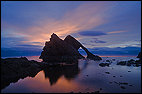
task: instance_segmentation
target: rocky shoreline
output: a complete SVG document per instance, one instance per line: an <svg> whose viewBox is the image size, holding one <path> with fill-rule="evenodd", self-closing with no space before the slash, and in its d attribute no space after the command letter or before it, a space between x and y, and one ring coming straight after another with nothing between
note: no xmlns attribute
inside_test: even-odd
<svg viewBox="0 0 142 94"><path fill-rule="evenodd" d="M29 60L25 57L20 57L22 58L10 58L2 59L1 57L1 89L5 88L7 86L11 83L13 82L14 83L18 81L20 79L22 79L29 76L29 77L33 77L40 71L44 68L45 64L41 62L39 62L32 60L31 61Z"/></svg>
<svg viewBox="0 0 142 94"><path fill-rule="evenodd" d="M38 62L34 60L29 60L25 57L22 57L18 58L10 58L2 59L1 57L1 89L3 89L9 85L11 84L9 83L14 83L18 81L19 79L23 79L27 77L35 77L37 73L46 68L51 68L57 66L61 66L59 67L66 66L74 66L78 63L75 63L75 62L71 64L69 63L54 63L50 62L52 63L42 62ZM128 61L121 61L116 64L119 65L125 65L129 66L133 65L134 67L137 66L135 67L141 66L141 62L140 58L139 60L134 60L132 59ZM111 63L112 63L111 60L106 60L107 63L100 63L99 66L103 67L108 66L108 68Z"/></svg>
<svg viewBox="0 0 142 94"><path fill-rule="evenodd" d="M23 79L27 77L35 77L38 72L47 68L64 67L62 66L67 67L72 67L77 65L79 63L74 62L76 63L67 64L69 63L57 63L53 62L55 63L51 62L50 63L48 62L49 63L45 62L38 62L34 60L29 60L25 57L21 57L19 58L8 58L2 59L1 57L1 89L3 89L8 86L11 84L9 83L14 83L18 81L19 79ZM76 69L72 70L75 71L75 70Z"/></svg>
<svg viewBox="0 0 142 94"><path fill-rule="evenodd" d="M117 63L117 65L130 66L138 67L141 66L141 60L139 59L140 60L136 60L130 59L132 60L125 61L121 61Z"/></svg>

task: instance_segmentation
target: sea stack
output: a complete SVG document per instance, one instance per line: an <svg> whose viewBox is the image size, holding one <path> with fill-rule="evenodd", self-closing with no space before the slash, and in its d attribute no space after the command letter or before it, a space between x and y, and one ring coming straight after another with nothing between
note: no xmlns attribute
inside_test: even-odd
<svg viewBox="0 0 142 94"><path fill-rule="evenodd" d="M86 48L78 41L73 37L70 35L67 36L64 40L60 39L57 35L53 33L51 36L50 41L45 43L45 45L42 52L41 51L41 56L39 58L43 60L43 62L57 62L55 63L59 62L57 63L62 62L76 62L79 60L77 59L85 58L79 53L78 49L81 47L87 54L87 58L95 60L102 60L101 57L94 55L87 50L87 48Z"/></svg>

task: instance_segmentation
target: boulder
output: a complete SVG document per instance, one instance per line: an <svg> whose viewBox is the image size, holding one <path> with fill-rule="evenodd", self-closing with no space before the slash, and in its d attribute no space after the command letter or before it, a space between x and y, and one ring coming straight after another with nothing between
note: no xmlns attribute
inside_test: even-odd
<svg viewBox="0 0 142 94"><path fill-rule="evenodd" d="M70 35L67 36L64 40L60 39L57 35L53 33L51 36L50 41L46 42L42 52L41 51L41 56L39 58L43 60L45 62L53 62L51 63L56 62L56 63L59 62L57 63L62 62L76 62L79 60L77 59L84 58L79 52L78 49L81 47L87 54L87 58L95 60L100 60L102 59L98 56L94 55L87 50L87 48L86 48L78 41L73 37Z"/></svg>
<svg viewBox="0 0 142 94"><path fill-rule="evenodd" d="M108 63L100 63L99 66L103 67L108 66L108 68L110 64Z"/></svg>

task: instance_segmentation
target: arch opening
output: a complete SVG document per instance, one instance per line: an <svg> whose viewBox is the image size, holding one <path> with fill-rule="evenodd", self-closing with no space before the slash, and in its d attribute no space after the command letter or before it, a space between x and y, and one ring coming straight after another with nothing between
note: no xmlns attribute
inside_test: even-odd
<svg viewBox="0 0 142 94"><path fill-rule="evenodd" d="M85 50L80 47L78 50L80 54L86 58L87 56L87 52L86 54Z"/></svg>

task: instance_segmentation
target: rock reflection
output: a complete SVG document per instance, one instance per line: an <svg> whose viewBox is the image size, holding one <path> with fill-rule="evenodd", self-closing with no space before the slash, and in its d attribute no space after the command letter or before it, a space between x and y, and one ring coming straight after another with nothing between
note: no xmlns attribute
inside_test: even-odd
<svg viewBox="0 0 142 94"><path fill-rule="evenodd" d="M76 76L77 78L77 76L80 72L80 70L78 66L78 63L76 63L72 65L67 65L59 66L61 65L53 66L47 66L47 67L43 69L45 76L45 78L48 78L51 86L55 84L56 84L56 83L61 76L63 76L68 80L74 79Z"/></svg>
<svg viewBox="0 0 142 94"><path fill-rule="evenodd" d="M8 58L2 59L1 57L1 89L3 89L10 85L10 83L16 83L19 79L23 79L29 76L30 77L35 77L37 73L41 71L43 66L45 66L42 63L32 60L31 61L29 60L25 57L21 57L19 58Z"/></svg>

